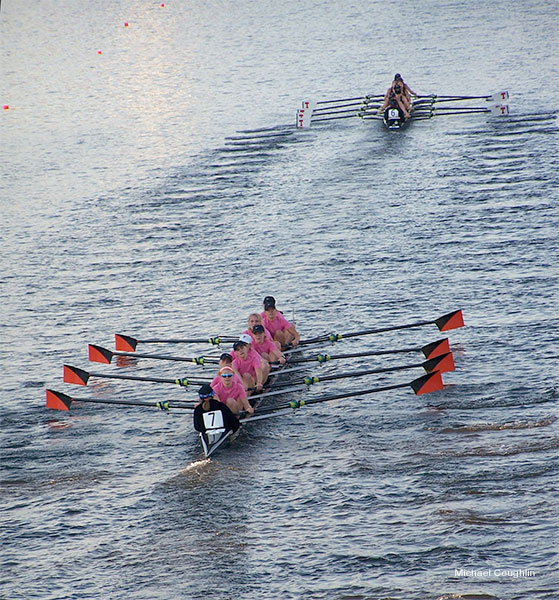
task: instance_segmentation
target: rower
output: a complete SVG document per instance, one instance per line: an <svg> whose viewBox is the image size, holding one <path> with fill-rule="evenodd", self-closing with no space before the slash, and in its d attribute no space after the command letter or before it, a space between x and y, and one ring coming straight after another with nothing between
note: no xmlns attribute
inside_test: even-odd
<svg viewBox="0 0 559 600"><path fill-rule="evenodd" d="M402 98L402 90L400 86L396 86L396 90L391 87L387 91L385 97L383 105L379 109L377 114L383 114L387 108L395 108L399 110L401 117L409 118L410 116L409 112Z"/></svg>
<svg viewBox="0 0 559 600"><path fill-rule="evenodd" d="M388 89L385 95L383 104L377 114L381 114L389 107L394 108L398 108L406 119L410 117L409 111L411 107L411 98L410 93L416 96L416 94L403 80L400 74L396 73L393 81L391 85Z"/></svg>
<svg viewBox="0 0 559 600"><path fill-rule="evenodd" d="M296 329L295 325L286 320L281 311L277 310L275 298L271 296L265 296L263 304L264 310L261 314L262 320L262 324L272 335L274 340L279 342L282 348L289 346L295 347L299 344L300 338L299 334Z"/></svg>
<svg viewBox="0 0 559 600"><path fill-rule="evenodd" d="M237 381L243 384L242 378L238 371L233 367L233 356L228 353L222 353L219 358L218 367L220 369L224 367L229 367L233 370L234 376L234 381Z"/></svg>
<svg viewBox="0 0 559 600"><path fill-rule="evenodd" d="M194 428L200 432L207 432L211 430L211 424L217 425L216 429L222 427L229 431L236 432L239 428L240 424L237 418L227 406L215 398L214 391L209 384L203 384L198 391L200 401L196 406L194 410Z"/></svg>
<svg viewBox="0 0 559 600"><path fill-rule="evenodd" d="M417 95L404 81L400 74L396 72L392 86L394 90L397 86L401 87L403 99L407 109L409 110L411 106L411 95L417 97Z"/></svg>
<svg viewBox="0 0 559 600"><path fill-rule="evenodd" d="M254 336L252 334L252 330L255 325L263 325L261 315L257 313L251 313L248 318L248 329L243 332L250 335L254 340ZM264 327L266 340L267 339L271 341L277 346L277 348L281 350L281 346L279 342L275 342L270 332Z"/></svg>
<svg viewBox="0 0 559 600"><path fill-rule="evenodd" d="M210 385L214 392L214 397L218 400L223 403L237 416L243 411L249 414L253 414L254 410L248 401L247 395L242 381L234 372L232 367L225 366L220 369Z"/></svg>
<svg viewBox="0 0 559 600"><path fill-rule="evenodd" d="M263 325L257 324L252 327L251 333L253 340L252 347L259 355L270 363L274 362L278 362L281 364L285 364L286 360L284 355L277 347L275 343L266 337L266 331Z"/></svg>
<svg viewBox="0 0 559 600"><path fill-rule="evenodd" d="M245 389L249 392L255 389L261 391L269 373L270 369L268 362L264 359L254 350L250 346L247 340L251 340L250 336L246 334L242 334L240 339L233 344L233 368L237 370L242 378Z"/></svg>

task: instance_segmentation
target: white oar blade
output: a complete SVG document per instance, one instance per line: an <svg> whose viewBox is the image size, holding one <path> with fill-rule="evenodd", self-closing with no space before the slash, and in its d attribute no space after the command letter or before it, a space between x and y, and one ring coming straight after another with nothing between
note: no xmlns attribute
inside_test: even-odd
<svg viewBox="0 0 559 600"><path fill-rule="evenodd" d="M505 116L509 114L509 107L508 105L498 104L499 105L492 106L491 109L491 114L495 116Z"/></svg>
<svg viewBox="0 0 559 600"><path fill-rule="evenodd" d="M302 108L297 111L296 122L297 128L307 128L310 126L313 112L316 107L316 102L310 101L302 101Z"/></svg>
<svg viewBox="0 0 559 600"><path fill-rule="evenodd" d="M509 92L507 91L503 91L495 93L491 97L491 101L497 102L501 103L509 99Z"/></svg>

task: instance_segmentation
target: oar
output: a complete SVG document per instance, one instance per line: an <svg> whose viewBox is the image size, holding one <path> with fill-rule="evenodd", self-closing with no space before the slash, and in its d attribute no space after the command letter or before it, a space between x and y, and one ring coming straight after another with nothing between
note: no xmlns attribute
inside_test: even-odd
<svg viewBox="0 0 559 600"><path fill-rule="evenodd" d="M308 357L295 357L290 359L290 363L316 362L323 363L332 360L351 358L407 353L422 352L427 359L442 355L450 352L449 338L445 338L421 347L416 347L386 350L367 351L343 354L335 355L330 355L326 353L322 353Z"/></svg>
<svg viewBox="0 0 559 600"><path fill-rule="evenodd" d="M437 371L434 371L407 383L396 384L327 396L313 398L306 400L295 400L275 407L271 407L257 410L255 417L266 414L269 414L288 409L295 409L307 405L359 396L363 396L375 393L408 387L412 387L416 395L419 395L440 390L444 388L441 373ZM253 417L247 417L242 421L246 422L250 421Z"/></svg>
<svg viewBox="0 0 559 600"><path fill-rule="evenodd" d="M357 108L339 110L327 111L318 113L314 112L312 118L313 122L319 118L323 118L323 117L332 115L336 116L351 115L356 115L363 109L355 107Z"/></svg>
<svg viewBox="0 0 559 600"><path fill-rule="evenodd" d="M115 334L115 349L118 351L135 352L136 348L139 343L145 344L154 343L207 343L213 345L219 346L224 343L234 343L239 337L215 336L216 337L202 338L167 339L159 338L139 339L123 334Z"/></svg>
<svg viewBox="0 0 559 600"><path fill-rule="evenodd" d="M182 377L177 379L158 378L154 377L135 376L115 374L89 372L79 368L68 365L64 365L63 370L63 381L67 383L86 386L90 377L108 379L115 379L148 382L171 384L187 387L190 385L195 385L209 383L212 379Z"/></svg>
<svg viewBox="0 0 559 600"><path fill-rule="evenodd" d="M436 324L440 331L445 331L450 330L464 326L462 310L457 310L442 316L434 320L424 321L409 324L392 326L388 327L338 334L334 333L326 334L309 339L300 341L299 345L304 345L324 341L329 341L334 342L345 338L356 337L390 331L419 327L432 324Z"/></svg>
<svg viewBox="0 0 559 600"><path fill-rule="evenodd" d="M178 357L166 355L161 355L143 354L132 352L128 352L112 351L96 345L89 344L89 360L93 362L98 362L106 364L111 364L113 356L121 356L137 358L141 358L187 362L193 363L198 365L211 364L219 364L219 358L206 356L196 357Z"/></svg>
<svg viewBox="0 0 559 600"><path fill-rule="evenodd" d="M369 95L362 96L356 97L331 100L325 100L316 102L317 105L329 104L333 104L345 102L356 101L369 101L370 99L374 99L383 98L384 94L375 95L374 93Z"/></svg>
<svg viewBox="0 0 559 600"><path fill-rule="evenodd" d="M502 102L508 99L509 95L508 91L502 91L493 94L477 96L457 95L441 95L437 94L429 95L420 95L415 98L422 100L425 99L434 102L448 102L478 99L484 99L488 101Z"/></svg>
<svg viewBox="0 0 559 600"><path fill-rule="evenodd" d="M323 114L326 112L347 108L357 108L369 105L369 101L366 102L362 101L360 102L354 102L332 106L327 106L320 108L315 108L313 111L313 115Z"/></svg>
<svg viewBox="0 0 559 600"><path fill-rule="evenodd" d="M372 374L376 374L392 372L417 368L423 368L428 373L433 371L448 372L455 370L455 365L452 353L446 353L446 354L418 363L370 369L323 376L305 376L302 381L304 384L309 386L319 382L330 381L347 378L355 378ZM281 383L276 386L281 388ZM291 383L285 385L293 385L292 381Z"/></svg>
<svg viewBox="0 0 559 600"><path fill-rule="evenodd" d="M439 108L426 111L417 111L412 114L413 118L417 120L429 119L438 116L457 115L478 114L483 113L490 114L494 116L505 116L509 114L509 109L508 105L500 105L489 108L473 108L469 109L465 108L461 109L459 108L442 110Z"/></svg>
<svg viewBox="0 0 559 600"><path fill-rule="evenodd" d="M82 402L117 405L136 406L153 408L155 407L163 410L174 409L181 409L194 410L194 405L183 404L166 401L152 403L135 401L85 398L74 398L62 393L47 389L46 392L46 407L51 409L69 411L70 407L73 402Z"/></svg>
<svg viewBox="0 0 559 600"><path fill-rule="evenodd" d="M357 113L353 113L348 115L340 116L336 116L328 117L313 119L312 123L318 122L334 120L339 119L351 118L355 118L358 116Z"/></svg>

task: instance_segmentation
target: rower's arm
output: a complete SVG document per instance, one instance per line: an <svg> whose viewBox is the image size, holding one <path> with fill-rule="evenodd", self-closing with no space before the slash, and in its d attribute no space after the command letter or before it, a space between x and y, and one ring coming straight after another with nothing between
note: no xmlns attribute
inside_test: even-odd
<svg viewBox="0 0 559 600"><path fill-rule="evenodd" d="M294 325L291 325L288 331L293 337L292 344L295 347L299 344L300 340L300 336L296 329Z"/></svg>

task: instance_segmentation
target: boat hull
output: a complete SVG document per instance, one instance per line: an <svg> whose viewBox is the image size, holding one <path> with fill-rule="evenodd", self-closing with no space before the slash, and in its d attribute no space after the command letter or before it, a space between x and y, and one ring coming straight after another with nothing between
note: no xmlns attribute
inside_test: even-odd
<svg viewBox="0 0 559 600"><path fill-rule="evenodd" d="M383 122L388 129L393 130L401 129L405 126L408 121L404 116L402 111L398 108L389 107L384 110L383 116Z"/></svg>

